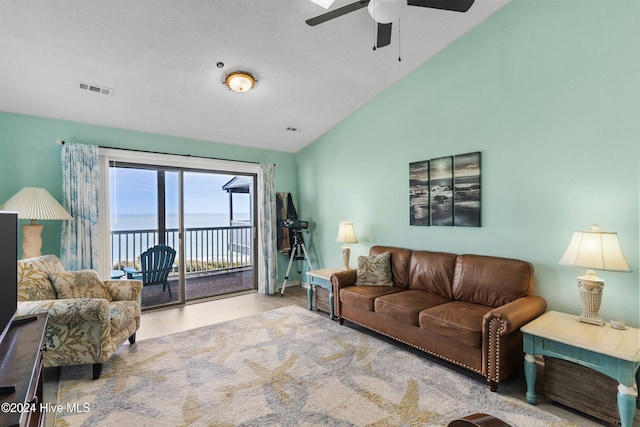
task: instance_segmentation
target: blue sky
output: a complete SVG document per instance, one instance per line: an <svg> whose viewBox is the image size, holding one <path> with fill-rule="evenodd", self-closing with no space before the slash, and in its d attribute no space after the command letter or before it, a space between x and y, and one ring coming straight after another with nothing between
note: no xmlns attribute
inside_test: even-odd
<svg viewBox="0 0 640 427"><path fill-rule="evenodd" d="M157 203L156 172L151 170L124 168L110 168L111 194L111 213L119 215L143 214L150 215L155 214ZM185 214L220 213L228 213L228 194L221 187L236 175L228 175L193 172L184 172ZM167 204L167 214L176 214L178 209L178 172L166 171ZM234 203L234 211L239 212L249 212L248 197L246 197L246 203Z"/></svg>

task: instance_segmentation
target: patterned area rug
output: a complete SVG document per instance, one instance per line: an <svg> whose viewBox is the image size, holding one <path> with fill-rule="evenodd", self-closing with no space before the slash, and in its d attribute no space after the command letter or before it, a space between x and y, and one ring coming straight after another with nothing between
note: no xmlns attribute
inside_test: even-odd
<svg viewBox="0 0 640 427"><path fill-rule="evenodd" d="M484 384L384 341L332 321L298 306L289 306L240 319L122 346L104 366L100 380L91 381L91 367L62 368L58 404L62 411L57 414L56 426L237 426L445 426L454 419L478 412L489 413L515 426L574 426L553 415L513 398L490 392Z"/></svg>

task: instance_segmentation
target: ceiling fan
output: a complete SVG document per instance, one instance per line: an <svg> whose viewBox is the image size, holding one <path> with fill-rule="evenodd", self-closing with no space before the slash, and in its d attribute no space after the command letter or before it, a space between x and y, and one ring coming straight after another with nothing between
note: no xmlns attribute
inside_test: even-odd
<svg viewBox="0 0 640 427"><path fill-rule="evenodd" d="M390 45L391 37L392 22L398 19L405 5L439 9L444 10L460 12L465 12L471 7L475 0L360 0L353 3L343 6L304 21L310 26L314 26L366 7L373 20L378 23L377 28L377 42L373 49Z"/></svg>

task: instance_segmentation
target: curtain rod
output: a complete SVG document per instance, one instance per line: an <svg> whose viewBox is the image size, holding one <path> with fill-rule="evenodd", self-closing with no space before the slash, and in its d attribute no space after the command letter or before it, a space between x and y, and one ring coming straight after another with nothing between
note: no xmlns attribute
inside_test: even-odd
<svg viewBox="0 0 640 427"><path fill-rule="evenodd" d="M174 155L186 157L200 158L204 159L217 160L237 162L255 164L261 164L258 162L247 161L228 159L214 157L198 156L194 156L190 154L178 154L161 152L144 150L132 149L125 149L113 147L98 145L99 148L111 149L132 151L144 153L155 154L159 154ZM65 145L66 141L58 139L54 142L59 145ZM275 162L273 165L276 166Z"/></svg>

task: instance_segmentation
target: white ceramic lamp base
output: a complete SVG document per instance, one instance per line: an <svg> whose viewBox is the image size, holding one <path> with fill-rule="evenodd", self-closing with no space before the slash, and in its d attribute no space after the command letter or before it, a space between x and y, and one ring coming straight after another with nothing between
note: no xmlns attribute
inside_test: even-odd
<svg viewBox="0 0 640 427"><path fill-rule="evenodd" d="M41 233L43 229L43 224L26 224L22 226L22 232L23 236L22 247L23 252L22 257L23 259L36 257L41 256L41 250L42 246Z"/></svg>
<svg viewBox="0 0 640 427"><path fill-rule="evenodd" d="M342 255L343 267L341 267L341 270L344 271L349 270L350 248L349 246L345 245L342 248Z"/></svg>
<svg viewBox="0 0 640 427"><path fill-rule="evenodd" d="M598 313L600 308L604 286L604 282L600 281L579 280L578 285L580 295L582 303L582 313L578 319L581 322L588 323L600 326L603 326L605 323L600 317Z"/></svg>

